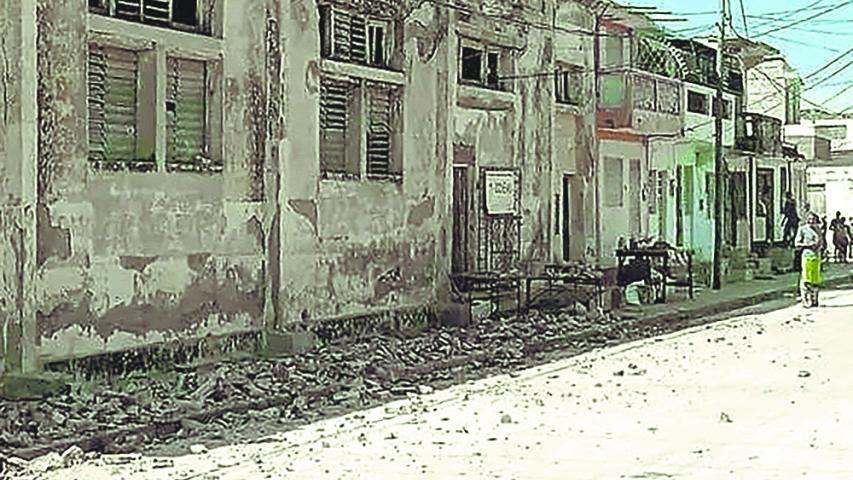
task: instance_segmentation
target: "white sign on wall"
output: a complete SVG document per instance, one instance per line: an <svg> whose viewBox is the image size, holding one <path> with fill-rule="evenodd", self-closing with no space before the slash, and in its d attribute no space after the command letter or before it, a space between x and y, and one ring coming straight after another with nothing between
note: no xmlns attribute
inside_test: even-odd
<svg viewBox="0 0 853 480"><path fill-rule="evenodd" d="M486 212L491 215L516 214L517 185L516 180L516 175L514 171L485 171L485 192Z"/></svg>

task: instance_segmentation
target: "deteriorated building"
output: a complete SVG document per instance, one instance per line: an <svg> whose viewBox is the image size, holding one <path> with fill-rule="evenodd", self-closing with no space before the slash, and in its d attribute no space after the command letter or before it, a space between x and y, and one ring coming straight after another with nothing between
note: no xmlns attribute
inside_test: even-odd
<svg viewBox="0 0 853 480"><path fill-rule="evenodd" d="M0 371L32 371L76 359L226 338L220 348L254 348L262 333L333 320L382 318L405 311L417 323L448 297L451 273L586 258L594 245L592 203L594 128L591 16L579 3L544 1L471 2L216 0L4 0L0 6L0 93L4 97L0 139L2 177L0 315ZM561 32L549 26L557 19L564 27Z"/></svg>

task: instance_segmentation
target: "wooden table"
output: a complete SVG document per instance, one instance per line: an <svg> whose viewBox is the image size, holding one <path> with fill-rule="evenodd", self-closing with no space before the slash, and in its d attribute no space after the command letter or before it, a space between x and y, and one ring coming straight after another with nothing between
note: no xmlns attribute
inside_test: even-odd
<svg viewBox="0 0 853 480"><path fill-rule="evenodd" d="M537 275L532 275L525 277L526 289L526 301L525 306L529 309L531 301L531 291L533 282L548 282L548 292L550 293L553 288L554 281L565 285L580 286L588 286L595 287L599 307L603 302L603 276L589 276L566 272L562 266L556 265L550 265L545 267L545 273Z"/></svg>
<svg viewBox="0 0 853 480"><path fill-rule="evenodd" d="M521 304L521 275L516 273L507 273L488 271L472 271L453 274L451 274L451 278L457 285L462 292L467 294L469 306L469 313L473 321L473 296L474 292L484 292L488 293L488 299L493 302L499 302L502 291L516 289L516 314L520 316Z"/></svg>

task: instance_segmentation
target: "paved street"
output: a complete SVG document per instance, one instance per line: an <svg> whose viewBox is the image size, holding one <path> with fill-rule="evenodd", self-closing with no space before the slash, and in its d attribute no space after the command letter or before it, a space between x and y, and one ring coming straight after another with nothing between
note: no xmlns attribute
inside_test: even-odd
<svg viewBox="0 0 853 480"><path fill-rule="evenodd" d="M227 479L358 479L461 478L484 479L616 479L620 478L749 479L848 479L853 468L853 383L850 339L853 335L853 291L825 293L823 307L815 311L793 307L758 316L748 315L666 337L638 342L551 364L515 375L491 378L320 423L276 437L265 443L238 445L170 459L103 457L72 468L33 475L26 478Z"/></svg>

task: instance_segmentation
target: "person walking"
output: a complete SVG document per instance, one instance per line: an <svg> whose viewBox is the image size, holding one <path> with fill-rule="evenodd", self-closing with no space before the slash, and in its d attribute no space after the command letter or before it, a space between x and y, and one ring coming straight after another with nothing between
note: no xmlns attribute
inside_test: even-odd
<svg viewBox="0 0 853 480"><path fill-rule="evenodd" d="M836 213L836 217L830 222L829 229L832 234L836 262L841 263L842 261L842 251L846 258L846 227L840 211Z"/></svg>
<svg viewBox="0 0 853 480"><path fill-rule="evenodd" d="M850 240L849 229L845 217L841 217L834 233L834 241L838 254L838 263L848 263L848 252Z"/></svg>
<svg viewBox="0 0 853 480"><path fill-rule="evenodd" d="M797 211L796 203L791 192L789 190L786 194L786 200L781 213L783 217L782 224L784 230L783 239L784 246L792 246L793 244L794 238L799 227L800 218Z"/></svg>
<svg viewBox="0 0 853 480"><path fill-rule="evenodd" d="M804 308L819 307L819 287L822 282L820 249L825 242L821 240L818 231L820 224L820 220L815 214L808 218L807 223L799 228L795 240L795 246L802 248L802 261L800 283L801 300Z"/></svg>

